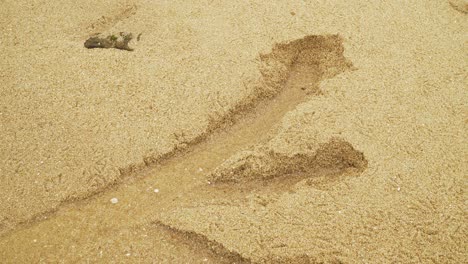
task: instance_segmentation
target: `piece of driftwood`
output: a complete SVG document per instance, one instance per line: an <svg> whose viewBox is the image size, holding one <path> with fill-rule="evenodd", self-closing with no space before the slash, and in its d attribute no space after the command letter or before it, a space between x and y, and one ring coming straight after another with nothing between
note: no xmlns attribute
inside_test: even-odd
<svg viewBox="0 0 468 264"><path fill-rule="evenodd" d="M89 49L98 48L113 48L131 51L135 50L129 47L129 43L133 38L133 34L131 33L120 32L119 36L114 35L110 35L106 37L98 36L93 36L86 40L84 44L85 47Z"/></svg>

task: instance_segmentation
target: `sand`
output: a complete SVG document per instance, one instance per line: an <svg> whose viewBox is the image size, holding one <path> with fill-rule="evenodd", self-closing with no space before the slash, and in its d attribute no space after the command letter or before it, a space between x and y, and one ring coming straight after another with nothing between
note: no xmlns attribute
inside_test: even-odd
<svg viewBox="0 0 468 264"><path fill-rule="evenodd" d="M467 262L466 172L468 168L466 82L467 75L466 2L462 1L364 1L262 1L237 3L209 1L61 1L56 3L20 0L3 2L0 12L1 42L0 157L0 258L6 263L74 262L179 263L460 263ZM84 40L97 33L116 34L123 31L142 36L129 42L133 51L113 49L85 49Z"/></svg>

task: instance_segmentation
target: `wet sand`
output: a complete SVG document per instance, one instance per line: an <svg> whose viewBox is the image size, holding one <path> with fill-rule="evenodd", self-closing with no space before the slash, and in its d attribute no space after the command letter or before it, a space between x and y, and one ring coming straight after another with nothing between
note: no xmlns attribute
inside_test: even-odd
<svg viewBox="0 0 468 264"><path fill-rule="evenodd" d="M464 188L467 152L466 143L466 15L447 2L406 4L402 10L401 3L278 3L235 4L203 2L146 2L101 4L64 2L56 3L9 1L1 22L5 54L1 105L2 145L0 220L0 255L7 263L76 262L257 263L373 262L458 263L466 261L466 224ZM86 50L83 45L86 38L98 32L113 34L122 31L142 33L140 41L132 41L133 52L105 49Z"/></svg>

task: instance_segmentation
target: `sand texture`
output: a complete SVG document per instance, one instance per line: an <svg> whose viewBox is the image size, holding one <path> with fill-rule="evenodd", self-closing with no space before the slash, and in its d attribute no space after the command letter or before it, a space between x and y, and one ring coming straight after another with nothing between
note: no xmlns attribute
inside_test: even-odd
<svg viewBox="0 0 468 264"><path fill-rule="evenodd" d="M468 147L466 134L468 121L467 80L468 59L466 1L204 1L75 1L5 0L0 7L1 96L0 101L0 257L2 263L464 263L468 261L466 200ZM86 40L97 36L92 44L91 50L85 47ZM122 32L132 33L131 41L123 40Z"/></svg>

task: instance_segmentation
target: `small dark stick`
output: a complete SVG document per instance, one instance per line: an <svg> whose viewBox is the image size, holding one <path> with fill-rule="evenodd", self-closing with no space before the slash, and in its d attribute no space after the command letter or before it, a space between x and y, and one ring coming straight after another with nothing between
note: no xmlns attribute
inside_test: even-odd
<svg viewBox="0 0 468 264"><path fill-rule="evenodd" d="M125 50L129 51L133 51L133 49L128 46L128 44L133 38L133 34L129 33L120 32L119 36L114 35L110 35L106 37L93 36L89 38L89 39L85 41L84 46L89 49L98 48L113 48Z"/></svg>

